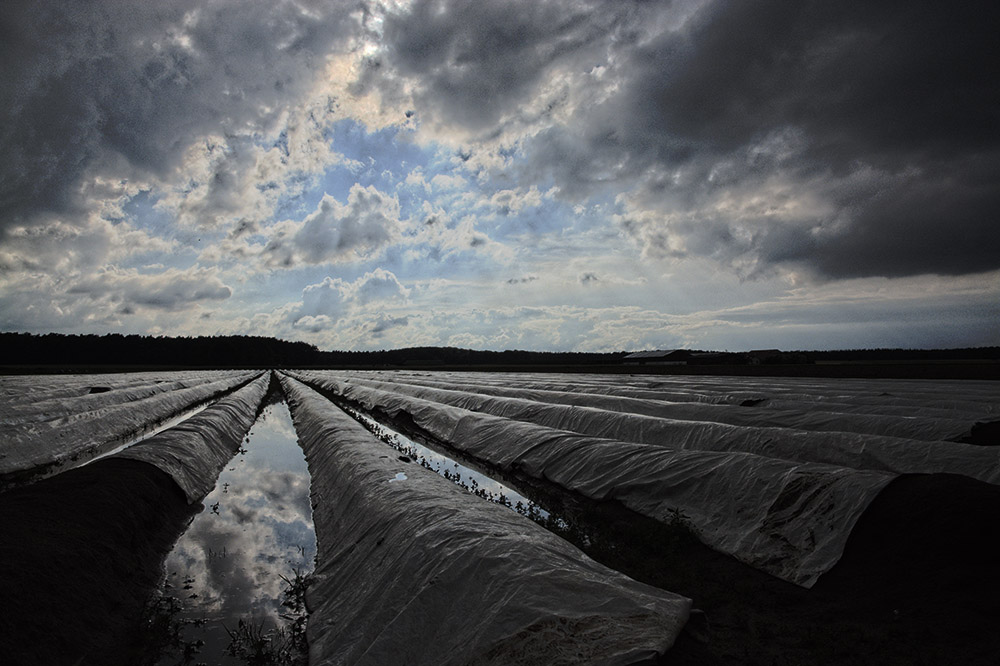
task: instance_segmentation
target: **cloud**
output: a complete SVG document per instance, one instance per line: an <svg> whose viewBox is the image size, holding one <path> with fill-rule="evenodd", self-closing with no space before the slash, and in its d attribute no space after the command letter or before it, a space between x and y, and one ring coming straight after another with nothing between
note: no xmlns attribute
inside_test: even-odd
<svg viewBox="0 0 1000 666"><path fill-rule="evenodd" d="M371 334L377 338L381 337L388 331L395 328L404 327L409 325L409 317L405 316L401 317L392 317L383 314L378 316L375 321L370 330Z"/></svg>
<svg viewBox="0 0 1000 666"><path fill-rule="evenodd" d="M406 77L420 118L466 132L469 155L493 150L501 159L496 163L528 184L551 180L565 199L577 200L617 194L626 231L650 257L707 256L746 276L761 276L779 267L806 270L827 278L975 273L1000 266L1000 228L992 220L1000 206L1000 186L992 176L1000 166L1000 98L986 63L995 56L995 39L989 27L1000 11L990 3L964 4L960 9L936 3L803 2L790 9L785 3L504 3L503 8L457 0L452 2L416 2L385 18L382 76ZM774 192L780 199L761 202L761 192Z"/></svg>
<svg viewBox="0 0 1000 666"><path fill-rule="evenodd" d="M350 190L346 204L342 204L326 193L315 210L300 223L287 222L277 225L262 253L268 266L275 267L290 267L302 264L334 263L369 257L398 238L400 227L398 200L383 193L371 186L365 188L355 183Z"/></svg>
<svg viewBox="0 0 1000 666"><path fill-rule="evenodd" d="M385 89L398 84L387 78L381 65L383 57L402 76L415 78L414 103L422 122L444 126L455 124L476 131L493 131L506 115L519 110L524 99L531 96L547 71L567 55L601 42L601 37L608 27L602 3L561 2L543 3L521 0L499 4L460 0L449 2L419 0L404 6L402 11L387 13L383 23L384 52L372 60L375 65L362 80L373 79Z"/></svg>
<svg viewBox="0 0 1000 666"><path fill-rule="evenodd" d="M176 269L169 269L155 274L143 274L133 270L105 270L93 276L79 281L67 290L68 294L85 297L97 301L106 301L123 304L123 308L130 309L134 306L143 306L156 309L177 310L201 301L219 301L227 299L232 295L232 289L223 283L213 269L198 269L183 271Z"/></svg>
<svg viewBox="0 0 1000 666"><path fill-rule="evenodd" d="M454 223L444 211L435 211L428 205L424 210L425 217L423 224L406 238L407 257L433 265L442 265L453 266L464 263L465 269L472 265L481 270L488 264L506 265L511 262L515 254L513 248L492 238L487 234L477 228L477 218L472 215L466 215Z"/></svg>
<svg viewBox="0 0 1000 666"><path fill-rule="evenodd" d="M147 233L130 228L127 224L113 225L105 220L97 219L78 224L71 224L58 219L52 219L43 224L32 226L15 226L0 233L0 275L27 272L42 272L69 275L94 268L113 258L122 258L147 252L162 252L170 250L174 245L170 242L150 237Z"/></svg>
<svg viewBox="0 0 1000 666"><path fill-rule="evenodd" d="M433 188L437 190L456 190L464 188L468 183L467 179L459 175L449 174L437 174L431 178L430 183Z"/></svg>
<svg viewBox="0 0 1000 666"><path fill-rule="evenodd" d="M353 283L349 292L354 300L360 305L364 305L374 302L380 302L398 300L404 300L410 295L410 290L403 286L392 272L377 267L375 270L367 273Z"/></svg>
<svg viewBox="0 0 1000 666"><path fill-rule="evenodd" d="M344 47L356 20L349 3L316 1L250 4L227 1L208 4L171 0L153 6L127 5L108 0L89 3L86 10L55 1L27 2L16 0L5 4L0 58L6 73L0 85L0 141L5 157L0 169L0 226L30 223L41 212L69 213L80 210L79 187L99 173L125 173L131 177L170 179L183 164L190 145L205 136L242 136L271 131L283 122L285 109L308 91L328 54Z"/></svg>
<svg viewBox="0 0 1000 666"><path fill-rule="evenodd" d="M281 311L281 317L295 328L314 333L330 329L347 316L361 311L367 306L406 302L411 290L402 285L392 272L377 267L350 283L338 278L326 277L322 282L306 286L303 290L301 302ZM398 322L394 325L405 325L405 322Z"/></svg>
<svg viewBox="0 0 1000 666"><path fill-rule="evenodd" d="M542 204L542 196L537 187L533 186L526 191L504 190L495 193L488 199L480 202L476 207L483 208L490 208L498 214L503 216L516 215L526 208L537 207Z"/></svg>
<svg viewBox="0 0 1000 666"><path fill-rule="evenodd" d="M305 324L312 327L317 320L316 317L322 317L322 322L330 322L338 320L343 315L352 290L352 285L338 278L326 277L321 283L309 285L303 289L301 306L288 317L295 323L306 317L312 317Z"/></svg>
<svg viewBox="0 0 1000 666"><path fill-rule="evenodd" d="M337 319L327 315L320 315L316 316L306 315L293 320L292 327L297 330L312 333L317 333L330 330L335 326Z"/></svg>

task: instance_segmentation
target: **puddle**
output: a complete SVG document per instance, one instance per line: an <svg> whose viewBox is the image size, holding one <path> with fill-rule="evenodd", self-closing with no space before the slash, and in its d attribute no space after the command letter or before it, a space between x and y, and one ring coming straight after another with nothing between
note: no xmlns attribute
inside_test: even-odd
<svg viewBox="0 0 1000 666"><path fill-rule="evenodd" d="M304 578L313 569L316 546L309 495L309 474L287 407L284 402L266 406L239 450L220 475L215 489L203 500L203 508L166 558L164 585L150 621L167 629L160 639L169 648L156 664L163 666L192 663L227 664L266 663L299 663L295 658L304 646Z"/></svg>
<svg viewBox="0 0 1000 666"><path fill-rule="evenodd" d="M568 523L515 490L478 470L470 468L439 452L414 440L365 414L341 404L342 408L381 440L401 453L400 459L406 462L413 462L433 471L480 497L489 501L503 505L529 518L558 533L569 529ZM405 480L405 475L397 474L397 478L388 481Z"/></svg>

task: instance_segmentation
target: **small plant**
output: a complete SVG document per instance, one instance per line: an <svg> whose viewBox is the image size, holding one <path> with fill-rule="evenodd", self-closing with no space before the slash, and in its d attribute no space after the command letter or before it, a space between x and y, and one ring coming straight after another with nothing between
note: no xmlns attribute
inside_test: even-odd
<svg viewBox="0 0 1000 666"><path fill-rule="evenodd" d="M303 666L307 659L305 592L311 581L311 577L294 568L292 579L278 575L286 584L282 605L291 612L280 615L287 625L265 630L265 620L239 619L236 629L225 628L231 641L226 651L228 655L239 659L249 666Z"/></svg>
<svg viewBox="0 0 1000 666"><path fill-rule="evenodd" d="M180 664L190 664L205 642L201 640L187 641L183 635L183 626L194 623L190 620L185 620L178 617L183 608L182 602L177 597L162 595L151 600L144 612L140 622L135 643L141 651L135 655L135 662L144 666L160 663L166 655L180 655Z"/></svg>
<svg viewBox="0 0 1000 666"><path fill-rule="evenodd" d="M678 507L669 510L665 521L664 522L671 527L677 528L681 531L690 533L692 535L697 536L696 529L691 521Z"/></svg>

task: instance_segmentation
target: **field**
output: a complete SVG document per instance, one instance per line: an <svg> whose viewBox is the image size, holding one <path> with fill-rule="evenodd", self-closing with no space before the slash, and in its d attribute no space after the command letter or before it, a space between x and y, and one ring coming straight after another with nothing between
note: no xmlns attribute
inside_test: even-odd
<svg viewBox="0 0 1000 666"><path fill-rule="evenodd" d="M995 663L1000 597L998 518L1000 514L1000 385L993 381L455 372L295 371L199 371L0 377L0 524L3 528L0 651L17 663L461 663L898 664Z"/></svg>

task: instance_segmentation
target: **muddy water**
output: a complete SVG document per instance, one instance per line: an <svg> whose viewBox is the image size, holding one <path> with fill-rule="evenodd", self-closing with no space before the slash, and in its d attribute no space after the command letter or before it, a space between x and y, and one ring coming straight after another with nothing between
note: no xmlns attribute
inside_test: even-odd
<svg viewBox="0 0 1000 666"><path fill-rule="evenodd" d="M165 561L166 577L158 609L158 621L177 635L162 639L171 644L157 664L195 663L224 664L252 663L254 653L262 648L295 652L295 639L300 636L305 609L293 607L294 595L288 592L290 584L313 569L316 546L309 497L309 474L285 403L266 406L238 453L221 473L215 488L203 501L204 510L196 516ZM191 662L184 662L184 650L195 653Z"/></svg>

